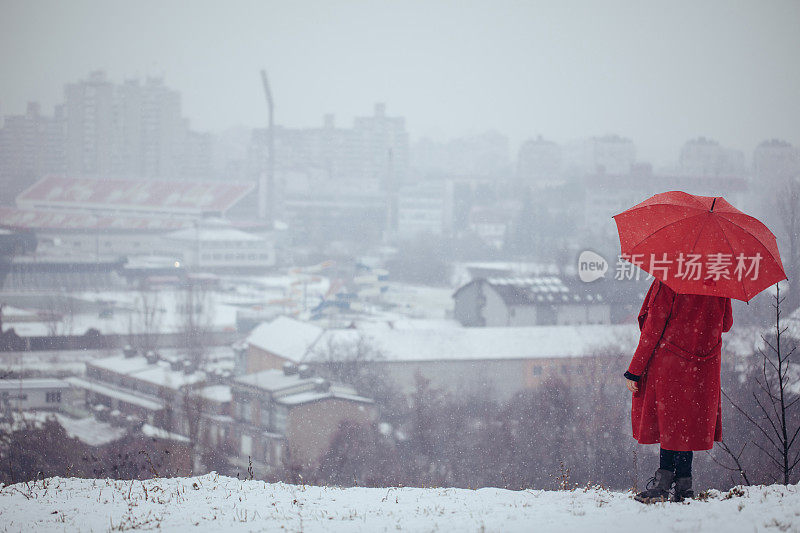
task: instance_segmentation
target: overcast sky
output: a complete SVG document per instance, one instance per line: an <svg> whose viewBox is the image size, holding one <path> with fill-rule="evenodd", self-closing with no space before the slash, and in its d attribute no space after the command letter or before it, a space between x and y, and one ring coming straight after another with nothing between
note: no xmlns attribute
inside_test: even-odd
<svg viewBox="0 0 800 533"><path fill-rule="evenodd" d="M350 126L353 116L371 114L374 101L386 102L388 114L404 116L413 140L425 135L440 139L494 129L508 134L514 144L537 133L560 142L584 136L617 133L635 140L641 159L664 163L674 160L683 141L701 134L744 151L749 160L756 143L777 136L800 146L800 1L591 1L581 2L355 1L218 2L0 1L0 114L21 114L28 100L40 101L48 114L62 97L64 83L85 77L91 71L103 67L113 81L156 74L182 93L184 113L196 129L217 131L236 125L261 126L266 112L258 71L267 67L276 100L276 122L299 127L321 124L323 113L335 112L338 125Z"/></svg>

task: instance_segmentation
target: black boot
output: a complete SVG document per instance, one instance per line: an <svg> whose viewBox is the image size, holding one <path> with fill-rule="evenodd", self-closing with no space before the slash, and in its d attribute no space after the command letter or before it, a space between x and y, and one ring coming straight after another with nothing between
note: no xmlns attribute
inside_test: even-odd
<svg viewBox="0 0 800 533"><path fill-rule="evenodd" d="M674 493L671 500L675 502L680 502L687 498L689 499L693 498L694 494L692 488L692 476L686 477L679 477L675 479Z"/></svg>
<svg viewBox="0 0 800 533"><path fill-rule="evenodd" d="M671 470L657 469L654 476L648 483L646 490L635 495L633 499L646 504L668 501L670 488L673 482L674 474Z"/></svg>

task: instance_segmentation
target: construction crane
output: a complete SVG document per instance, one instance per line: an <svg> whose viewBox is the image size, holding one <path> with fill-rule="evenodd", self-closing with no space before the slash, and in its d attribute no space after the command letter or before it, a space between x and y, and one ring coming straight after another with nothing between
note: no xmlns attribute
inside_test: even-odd
<svg viewBox="0 0 800 533"><path fill-rule="evenodd" d="M265 95L268 108L267 149L267 159L265 171L259 176L258 209L259 218L265 221L271 229L274 225L275 194L274 179L274 122L273 118L274 106L273 99L267 76L266 70L262 68L261 75L263 88Z"/></svg>

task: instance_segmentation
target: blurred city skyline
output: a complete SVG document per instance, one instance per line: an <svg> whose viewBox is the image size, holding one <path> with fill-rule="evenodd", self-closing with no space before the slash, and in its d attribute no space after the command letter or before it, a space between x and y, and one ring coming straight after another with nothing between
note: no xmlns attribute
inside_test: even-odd
<svg viewBox="0 0 800 533"><path fill-rule="evenodd" d="M669 4L608 2L468 4L403 2L289 3L140 3L42 2L34 4L3 1L0 31L2 89L0 93L0 115L24 113L27 101L39 101L45 114L63 99L64 85L86 77L89 72L103 68L114 81L157 76L181 93L184 113L194 129L219 132L235 126L264 127L267 112L257 70L267 67L276 100L276 123L290 127L319 127L326 112L336 114L336 124L348 128L356 117L368 114L374 102L386 102L388 114L405 117L411 139L426 137L440 140L494 130L509 136L513 153L523 140L540 135L557 142L612 133L633 139L640 160L663 164L674 161L686 140L704 135L749 154L761 141L775 137L800 144L800 36L794 30L800 20L800 2L741 3L715 2Z"/></svg>

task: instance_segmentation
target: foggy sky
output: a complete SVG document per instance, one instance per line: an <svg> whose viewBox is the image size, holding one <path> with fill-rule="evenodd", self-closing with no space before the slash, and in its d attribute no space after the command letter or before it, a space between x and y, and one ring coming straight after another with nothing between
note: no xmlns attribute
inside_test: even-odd
<svg viewBox="0 0 800 533"><path fill-rule="evenodd" d="M277 124L296 127L321 125L323 113L336 112L337 125L350 126L354 116L371 114L374 101L386 102L388 115L404 115L413 140L425 135L440 139L494 129L510 135L513 144L536 134L561 142L582 136L617 133L634 139L641 159L663 163L675 160L682 142L702 134L744 151L749 160L755 145L766 138L780 137L800 146L800 1L615 2L465 2L422 1L386 2L323 1L319 2L157 2L0 1L0 114L23 113L27 100L39 100L48 114L62 97L63 84L83 78L91 71L102 67L116 83L127 77L158 75L182 94L184 112L195 129L217 131L236 125L263 126L266 112L258 71L262 66L268 68L276 100Z"/></svg>

